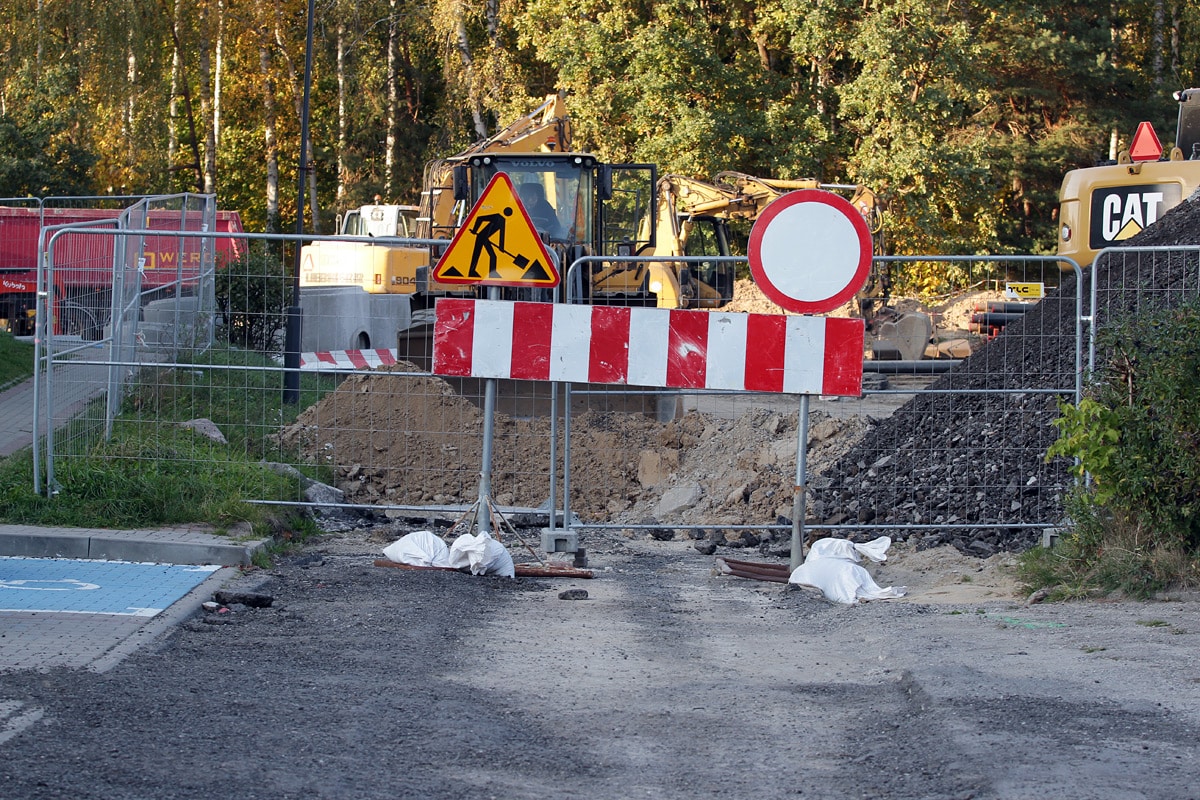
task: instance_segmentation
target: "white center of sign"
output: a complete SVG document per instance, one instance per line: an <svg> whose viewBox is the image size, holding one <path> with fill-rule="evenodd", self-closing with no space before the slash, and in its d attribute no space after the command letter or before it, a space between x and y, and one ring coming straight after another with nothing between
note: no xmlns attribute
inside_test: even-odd
<svg viewBox="0 0 1200 800"><path fill-rule="evenodd" d="M828 204L812 202L795 204L782 210L764 231L760 247L762 267L769 277L771 284L783 294L801 301L818 302L841 292L853 279L859 267L861 250L855 226L846 215ZM797 268L797 264L813 264L821 266L818 270Z"/></svg>

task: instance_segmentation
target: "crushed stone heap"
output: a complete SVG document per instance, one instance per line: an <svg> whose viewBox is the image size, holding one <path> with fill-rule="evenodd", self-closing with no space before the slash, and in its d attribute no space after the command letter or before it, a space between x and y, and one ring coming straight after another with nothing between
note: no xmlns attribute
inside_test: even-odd
<svg viewBox="0 0 1200 800"><path fill-rule="evenodd" d="M997 551L1023 550L1041 541L1038 528L984 527L1001 519L1037 523L1063 519L1063 487L1070 486L1065 458L1046 464L1043 456L1058 434L1051 422L1058 417L1055 393L1038 392L1075 386L1075 276L1067 275L1061 287L998 336L884 420L812 482L815 520L832 524L935 524L947 526L920 535L922 547L950 543L964 552L985 556ZM1161 290L1197 287L1196 254L1163 253L1100 260L1094 276L1098 285L1097 318L1102 321L1120 317L1166 296ZM1190 199L1173 209L1154 225L1122 244L1126 247L1185 246L1200 244L1200 203ZM1084 270L1085 310L1092 274Z"/></svg>

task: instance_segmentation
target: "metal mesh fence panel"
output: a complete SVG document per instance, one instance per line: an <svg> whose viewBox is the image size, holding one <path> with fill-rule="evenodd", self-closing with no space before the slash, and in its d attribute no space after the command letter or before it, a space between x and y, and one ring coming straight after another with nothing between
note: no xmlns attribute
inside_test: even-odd
<svg viewBox="0 0 1200 800"><path fill-rule="evenodd" d="M420 307L405 293L383 294L370 300L378 318L387 320L390 347L305 350L300 355L298 402L285 401L286 310L291 306L296 259L295 236L181 236L178 254L156 253L159 263L193 264L195 252L224 254L216 268L195 276L184 270L183 292L169 281L148 282L146 262L109 246L118 262L139 265L122 277L110 271L117 321L95 345L66 334L53 337L52 380L45 383L54 412L49 422L50 485L69 482L72 461L98 458L111 465L125 463L124 473L229 471L240 495L265 503L353 506L412 516L457 513L477 499L482 461L482 381L439 379L430 374L432 339L432 309ZM500 505L533 508L545 504L550 491L549 414L556 390L551 384L506 381L499 387L492 492ZM355 331L347 342L366 344L367 321L343 304L330 305L318 290L310 304L307 287L301 297L306 337L328 344L347 329ZM211 307L190 302L204 292L211 292L214 313L206 317L191 310Z"/></svg>
<svg viewBox="0 0 1200 800"><path fill-rule="evenodd" d="M912 261L949 264L957 274L971 276L971 286L915 322L906 316L915 303L893 297L891 309L871 322L862 399L813 398L806 444L809 500L805 528L848 536L917 535L926 545L952 541L982 554L1025 546L1061 520L1063 495L1070 481L1064 464L1044 462L1045 451L1054 440L1059 399L1075 400L1080 375L1080 300L1077 281L1052 258L920 258ZM579 511L581 526L646 529L659 538L704 537L726 545L787 549L792 516L800 416L796 397L694 392L673 395L682 414L641 437L628 430L618 440L619 458L582 440L588 427L572 419L570 430L571 511ZM623 496L611 497L611 479L598 489L592 476L612 462L622 464ZM894 269L911 260L895 258Z"/></svg>
<svg viewBox="0 0 1200 800"><path fill-rule="evenodd" d="M1101 330L1129 318L1163 309L1176 307L1200 297L1200 247L1122 247L1105 249L1098 254L1090 272L1092 276L1090 301L1092 325L1089 341L1089 368L1094 367L1097 358L1096 337Z"/></svg>
<svg viewBox="0 0 1200 800"><path fill-rule="evenodd" d="M99 442L109 442L131 386L146 365L177 360L185 351L188 358L208 347L212 340L214 245L200 236L214 229L215 205L211 197L182 195L139 200L123 210L87 208L45 209L42 221L47 226L38 250L39 328L35 419L46 444L34 450L39 461L44 452L48 485L55 484L55 460L92 452ZM41 484L41 463L35 467L35 483ZM183 238L182 232L193 232L202 238Z"/></svg>

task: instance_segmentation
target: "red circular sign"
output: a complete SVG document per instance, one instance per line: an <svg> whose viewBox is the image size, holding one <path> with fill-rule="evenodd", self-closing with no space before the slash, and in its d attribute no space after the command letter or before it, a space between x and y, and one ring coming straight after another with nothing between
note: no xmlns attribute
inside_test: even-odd
<svg viewBox="0 0 1200 800"><path fill-rule="evenodd" d="M748 257L754 279L767 297L784 309L799 313L822 313L830 311L849 301L867 281L874 252L870 231L862 216L849 201L839 195L824 190L806 189L787 193L767 206L752 227L748 248Z"/></svg>

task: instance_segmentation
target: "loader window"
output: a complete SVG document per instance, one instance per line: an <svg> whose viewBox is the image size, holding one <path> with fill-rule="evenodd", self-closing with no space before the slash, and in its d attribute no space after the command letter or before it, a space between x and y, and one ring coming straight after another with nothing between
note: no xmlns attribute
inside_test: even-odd
<svg viewBox="0 0 1200 800"><path fill-rule="evenodd" d="M683 228L686 236L685 255L690 256L721 255L715 222L712 218L696 218L685 224Z"/></svg>
<svg viewBox="0 0 1200 800"><path fill-rule="evenodd" d="M683 222L681 229L684 238L684 255L691 257L698 256L729 256L728 236L724 221L711 217L693 217ZM734 263L705 261L689 265L691 272L702 285L700 292L703 297L719 298L718 304L723 305L732 300L735 277L735 267Z"/></svg>
<svg viewBox="0 0 1200 800"><path fill-rule="evenodd" d="M592 217L594 173L590 166L584 166L569 159L538 157L495 157L487 164L477 166L472 173L472 193L475 198L480 195L497 172L507 173L537 232L553 241L576 245L592 246L593 240L589 223Z"/></svg>
<svg viewBox="0 0 1200 800"><path fill-rule="evenodd" d="M603 238L602 253L607 255L636 254L654 244L655 228L654 222L657 195L656 182L656 168L652 165L639 165L627 164L612 166L612 198L603 206Z"/></svg>

